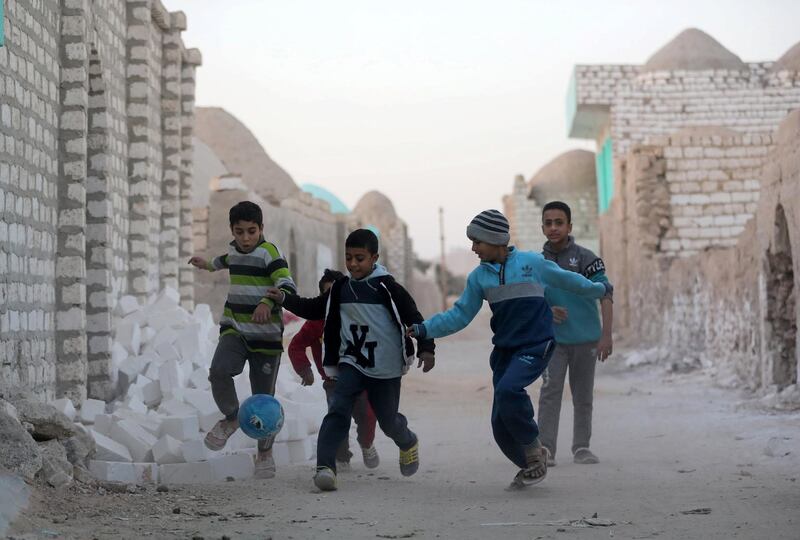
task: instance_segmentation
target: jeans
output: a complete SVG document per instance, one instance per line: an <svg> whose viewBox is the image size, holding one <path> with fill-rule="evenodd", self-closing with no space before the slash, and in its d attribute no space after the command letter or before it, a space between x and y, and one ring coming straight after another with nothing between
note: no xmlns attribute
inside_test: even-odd
<svg viewBox="0 0 800 540"><path fill-rule="evenodd" d="M401 378L378 379L367 376L357 369L345 363L339 363L339 374L330 403L328 412L324 418L318 435L317 466L324 466L336 471L336 455L342 440L348 436L354 404L365 390L368 400L374 412L381 430L402 450L407 450L416 444L418 437L408 428L405 416L398 412L401 384Z"/></svg>
<svg viewBox="0 0 800 540"><path fill-rule="evenodd" d="M356 399L353 408L352 417L356 424L357 428L357 441L362 448L368 448L373 445L376 425L376 417L369 404L366 392L362 392ZM349 437L345 437L337 450L336 461L348 463L353 455L349 448ZM336 381L331 379L323 381L323 387L326 393L327 399L329 406L333 397Z"/></svg>

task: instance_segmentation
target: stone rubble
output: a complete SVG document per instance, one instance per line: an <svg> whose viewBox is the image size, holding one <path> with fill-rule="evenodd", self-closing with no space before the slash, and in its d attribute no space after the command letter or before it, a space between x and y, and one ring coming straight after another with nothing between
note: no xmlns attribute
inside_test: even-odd
<svg viewBox="0 0 800 540"><path fill-rule="evenodd" d="M116 399L109 403L91 399L85 400L77 412L69 400L57 400L46 406L54 418L46 425L76 446L75 437L85 429L96 447L87 465L92 474L100 481L134 483L178 483L209 482L250 477L253 473L256 441L237 431L222 452L213 452L205 448L202 437L222 417L211 395L208 372L218 336L218 326L214 323L209 306L201 304L191 313L181 307L179 294L174 289L166 288L142 307L133 296L123 297L117 305L111 372L116 375ZM276 439L273 452L277 467L309 461L314 453L316 434L327 407L324 392L319 382L313 387L302 387L286 361L278 376L276 396L284 408L285 422ZM240 402L251 395L247 366L235 383ZM295 321L287 327L287 340L299 327Z"/></svg>

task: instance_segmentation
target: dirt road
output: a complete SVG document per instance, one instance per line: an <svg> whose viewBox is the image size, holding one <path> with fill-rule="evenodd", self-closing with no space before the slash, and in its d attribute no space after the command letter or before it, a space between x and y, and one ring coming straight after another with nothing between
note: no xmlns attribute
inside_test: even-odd
<svg viewBox="0 0 800 540"><path fill-rule="evenodd" d="M643 366L632 372L621 367L620 355L598 368L593 445L602 462L597 465L576 465L563 453L543 484L516 493L504 490L517 470L501 456L491 437L488 418L491 402L488 333L473 329L463 337L440 341L436 369L425 376L418 370L404 380L402 408L421 441L421 469L414 478L400 477L396 451L382 434L377 435L382 465L369 472L356 460L351 471L340 474L339 492L321 494L311 486L312 464L280 470L277 479L201 486L172 486L163 494L152 487L132 493L99 493L96 489L41 490L33 495L30 508L14 523L13 536L33 538L229 538L233 539L412 538L481 539L697 538L704 539L743 538L800 539L800 413L763 413L744 403L736 392L713 388L701 374L669 375L661 367ZM571 442L571 404L564 404L560 448L568 449Z"/></svg>

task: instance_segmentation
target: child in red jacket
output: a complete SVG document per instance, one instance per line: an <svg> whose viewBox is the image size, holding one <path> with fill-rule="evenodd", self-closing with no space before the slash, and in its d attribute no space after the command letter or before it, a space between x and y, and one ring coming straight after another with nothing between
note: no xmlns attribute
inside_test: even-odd
<svg viewBox="0 0 800 540"><path fill-rule="evenodd" d="M304 386L312 385L314 381L314 374L305 350L310 347L316 368L323 381L323 387L330 401L336 382L325 375L322 364L322 343L324 324L324 320L310 320L305 322L300 330L292 339L288 348L288 354L294 369L301 378ZM357 439L361 447L364 464L368 469L376 468L379 464L379 456L374 444L376 417L367 399L366 390L359 397L355 403L352 415L357 427ZM337 451L337 468L340 470L347 467L353 454L349 449L349 441L346 437ZM331 287L332 283L343 276L342 272L326 269L319 283L320 293L324 293Z"/></svg>

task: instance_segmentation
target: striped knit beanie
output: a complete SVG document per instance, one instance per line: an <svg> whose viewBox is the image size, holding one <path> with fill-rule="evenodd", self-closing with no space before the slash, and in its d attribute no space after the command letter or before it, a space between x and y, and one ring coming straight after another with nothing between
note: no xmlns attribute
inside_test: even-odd
<svg viewBox="0 0 800 540"><path fill-rule="evenodd" d="M482 212L473 218L466 230L467 236L470 240L484 242L489 244L507 246L510 240L509 227L509 222L503 214L497 210L491 209Z"/></svg>

